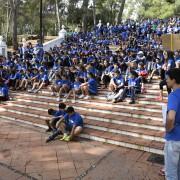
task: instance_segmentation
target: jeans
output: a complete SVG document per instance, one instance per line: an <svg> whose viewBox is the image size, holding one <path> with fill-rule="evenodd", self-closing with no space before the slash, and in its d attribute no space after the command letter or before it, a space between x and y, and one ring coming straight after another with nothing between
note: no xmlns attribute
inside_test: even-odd
<svg viewBox="0 0 180 180"><path fill-rule="evenodd" d="M165 170L166 180L180 180L180 141L166 141L165 146L164 153L165 151Z"/></svg>

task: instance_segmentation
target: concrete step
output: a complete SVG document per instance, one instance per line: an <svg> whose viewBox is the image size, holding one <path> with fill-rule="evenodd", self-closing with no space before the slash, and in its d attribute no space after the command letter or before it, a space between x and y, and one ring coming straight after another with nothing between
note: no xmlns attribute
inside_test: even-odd
<svg viewBox="0 0 180 180"><path fill-rule="evenodd" d="M110 107L98 106L91 106L89 103L88 105L84 104L76 103L76 106L75 106L77 110L83 110L96 113L100 113L109 114L109 113L114 115L125 116L135 118L133 117L137 118L150 119L150 120L161 121L162 123L162 114L158 112L155 112L157 113L146 111L134 110L123 108ZM28 108L33 109L36 105L36 109L38 107L37 103L31 106L28 104ZM17 103L14 105L17 106L23 107L24 105L25 104ZM23 99L25 99L24 97ZM29 104L31 105L31 103ZM33 101L32 102L33 104Z"/></svg>
<svg viewBox="0 0 180 180"><path fill-rule="evenodd" d="M157 141L149 139L142 138L143 136L137 138L136 136L128 135L123 134L122 131L118 133L110 132L102 130L96 130L87 126L84 130L82 134L79 136L81 137L98 141L115 145L118 145L124 147L136 149L145 151L158 154L163 154L163 150L164 144L165 143ZM41 121L41 118L35 119L35 118L20 114L19 115L12 113L2 112L0 116L1 117L14 121L19 121L17 122L25 123L44 128L47 128L45 127L43 119Z"/></svg>
<svg viewBox="0 0 180 180"><path fill-rule="evenodd" d="M155 130L164 131L164 127L163 126L162 121L160 121L144 118L137 118L119 115L110 113L108 114L106 114L100 111L99 112L95 112L84 109L84 110L77 108L81 105L79 104L78 103L76 107L75 105L75 109L79 112L85 117L89 119L94 119L103 122L111 122L117 124L127 125L137 127L142 127L147 129L151 129ZM32 101L28 102L17 101L13 103L10 103L2 108L1 107L2 110L20 114L30 115L34 117L41 117L44 119L46 119L47 111L48 108L52 108L57 109L57 105L52 105L51 103L47 104L39 103L33 103ZM69 103L66 105L74 105ZM97 108L95 107L94 107L95 109Z"/></svg>
<svg viewBox="0 0 180 180"><path fill-rule="evenodd" d="M80 135L81 137L89 139L106 143L116 145L125 147L144 151L163 155L163 153L164 143L162 143L154 141L150 141L142 139L137 138L133 138L129 136L125 135L121 135L117 134L112 136L112 134L108 132L102 132L98 130L93 130L88 128L84 130L84 133Z"/></svg>

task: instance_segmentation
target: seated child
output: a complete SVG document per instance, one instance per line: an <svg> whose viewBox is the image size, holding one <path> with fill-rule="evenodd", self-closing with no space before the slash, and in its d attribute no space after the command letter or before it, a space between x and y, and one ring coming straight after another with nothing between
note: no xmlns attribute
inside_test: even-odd
<svg viewBox="0 0 180 180"><path fill-rule="evenodd" d="M58 96L57 101L61 101L62 94L65 93L64 97L66 97L68 92L69 92L71 83L70 82L66 76L64 75L62 75L62 81L61 82L62 86L61 86L58 94L59 98Z"/></svg>
<svg viewBox="0 0 180 180"><path fill-rule="evenodd" d="M91 98L90 95L97 95L98 91L98 87L97 82L93 74L91 73L89 73L88 76L88 82L83 83L80 85L82 93L82 94L79 98L89 99Z"/></svg>
<svg viewBox="0 0 180 180"><path fill-rule="evenodd" d="M56 129L56 124L59 119L66 114L65 113L66 104L62 103L59 104L59 109L57 111L52 109L48 109L48 114L53 116L55 118L49 119L45 121L48 127L47 132L51 131L55 129Z"/></svg>
<svg viewBox="0 0 180 180"><path fill-rule="evenodd" d="M69 141L73 140L74 137L79 135L83 130L84 122L83 124L83 119L79 113L75 112L74 108L72 107L68 107L66 111L67 114L63 117L62 117L60 121L58 122L57 127L64 135L60 140L65 141Z"/></svg>
<svg viewBox="0 0 180 180"><path fill-rule="evenodd" d="M42 68L41 70L40 68L40 73L38 77L38 82L34 83L32 88L31 92L37 93L38 92L43 88L49 84L49 80L47 75Z"/></svg>
<svg viewBox="0 0 180 180"><path fill-rule="evenodd" d="M144 93L145 92L145 88L144 85L147 81L148 73L146 69L145 68L144 64L141 62L138 64L138 69L135 71L138 73L140 81L141 81L141 93Z"/></svg>
<svg viewBox="0 0 180 180"><path fill-rule="evenodd" d="M51 92L52 91L51 95L54 96L56 96L56 92L57 94L62 86L62 82L61 77L59 73L56 73L55 76L55 80L51 86L50 87Z"/></svg>
<svg viewBox="0 0 180 180"><path fill-rule="evenodd" d="M0 101L5 101L9 100L9 98L8 87L5 85L3 80L2 79L1 77L0 82Z"/></svg>
<svg viewBox="0 0 180 180"><path fill-rule="evenodd" d="M118 70L113 73L115 73L113 78L112 78L109 86L109 90L111 91L107 98L108 102L110 100L114 100L118 98L121 94L124 88L124 83L125 83L124 79Z"/></svg>
<svg viewBox="0 0 180 180"><path fill-rule="evenodd" d="M140 79L138 78L138 74L134 71L133 70L130 74L130 76L128 80L128 87L125 87L120 97L119 97L114 101L115 103L118 102L122 102L126 97L128 93L129 93L131 100L129 103L130 104L135 104L135 96L138 91L139 93L141 88L140 83Z"/></svg>
<svg viewBox="0 0 180 180"><path fill-rule="evenodd" d="M69 93L66 98L65 101L66 103L67 99L71 96L72 93L73 97L73 101L71 102L75 103L76 99L76 95L79 95L81 92L81 88L80 87L81 83L78 76L77 78L76 76L75 81L73 84L72 82L71 89L69 92Z"/></svg>

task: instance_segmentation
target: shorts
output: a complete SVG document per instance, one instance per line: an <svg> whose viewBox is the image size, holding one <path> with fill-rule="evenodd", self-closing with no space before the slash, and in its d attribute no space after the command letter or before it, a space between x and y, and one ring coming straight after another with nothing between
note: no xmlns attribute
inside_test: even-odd
<svg viewBox="0 0 180 180"><path fill-rule="evenodd" d="M94 95L94 96L98 94L96 93L90 89L89 88L89 93L90 95Z"/></svg>
<svg viewBox="0 0 180 180"><path fill-rule="evenodd" d="M58 118L54 118L51 120L51 124L54 128L55 127L57 123L60 119L59 117Z"/></svg>
<svg viewBox="0 0 180 180"><path fill-rule="evenodd" d="M71 132L73 127L67 124L66 123L65 129L66 131Z"/></svg>

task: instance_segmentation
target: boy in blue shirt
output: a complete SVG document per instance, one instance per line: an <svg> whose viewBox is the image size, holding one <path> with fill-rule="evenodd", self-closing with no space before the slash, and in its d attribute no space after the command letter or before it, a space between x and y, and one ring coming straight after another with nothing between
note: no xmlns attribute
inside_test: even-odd
<svg viewBox="0 0 180 180"><path fill-rule="evenodd" d="M72 103L75 103L76 101L76 95L80 94L81 92L81 87L80 89L81 83L80 81L78 76L77 78L76 76L75 81L73 84L72 82L71 89L65 100L66 103L67 99L71 96L72 93L73 95L73 99Z"/></svg>
<svg viewBox="0 0 180 180"><path fill-rule="evenodd" d="M130 76L128 79L128 87L125 87L120 97L113 102L115 103L119 102L123 102L123 101L126 97L127 94L129 94L131 99L132 100L128 103L131 104L135 104L135 99L136 91L140 92L141 89L139 80L138 75L135 71L131 71Z"/></svg>
<svg viewBox="0 0 180 180"><path fill-rule="evenodd" d="M49 136L49 138L45 141L48 142L49 142L53 140L59 135L61 134L61 131L57 130L56 127L57 122L64 116L65 116L66 112L65 113L66 104L62 103L59 104L59 109L57 111L53 109L48 109L48 114L53 116L54 117L46 120L45 119L46 125L47 123L48 129L47 128L46 132L50 132L53 131L53 134Z"/></svg>
<svg viewBox="0 0 180 180"><path fill-rule="evenodd" d="M97 95L98 91L98 87L97 82L93 74L91 73L89 73L88 76L88 82L86 82L82 84L81 84L80 88L81 86L82 95L78 98L90 99L90 95Z"/></svg>
<svg viewBox="0 0 180 180"><path fill-rule="evenodd" d="M165 140L166 138L164 153L165 151L165 171L166 179L169 180L179 180L180 178L180 69L175 68L177 69L172 69L167 72L167 84L169 88L173 89L173 92L170 93L168 97L167 112L167 117L165 126L166 130Z"/></svg>
<svg viewBox="0 0 180 180"><path fill-rule="evenodd" d="M70 106L70 107L67 108L66 112L67 114L63 117L61 119L58 123L57 127L58 127L61 132L63 132L64 136L59 140L67 141L67 142L71 140L73 140L74 137L79 135L83 130L84 125L83 120L83 119L79 113L75 112L74 108Z"/></svg>

